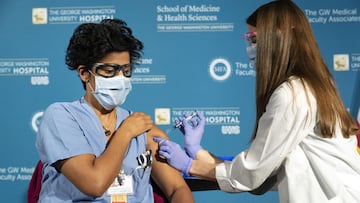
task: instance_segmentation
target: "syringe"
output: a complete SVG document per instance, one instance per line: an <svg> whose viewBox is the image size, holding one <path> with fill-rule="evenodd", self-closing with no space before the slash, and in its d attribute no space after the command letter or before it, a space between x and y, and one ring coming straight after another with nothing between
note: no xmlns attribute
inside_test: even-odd
<svg viewBox="0 0 360 203"><path fill-rule="evenodd" d="M188 116L180 122L175 125L174 128L180 128L183 124L183 122L185 122L195 117L196 115L197 117L197 113L195 112L192 113L192 114Z"/></svg>
<svg viewBox="0 0 360 203"><path fill-rule="evenodd" d="M192 114L188 116L180 122L175 125L171 128L170 127L167 131L166 129L166 134L168 134L172 131L177 128L181 128L179 127L183 126L183 122L185 122L195 117L196 115L197 117L197 113L195 112L192 113Z"/></svg>

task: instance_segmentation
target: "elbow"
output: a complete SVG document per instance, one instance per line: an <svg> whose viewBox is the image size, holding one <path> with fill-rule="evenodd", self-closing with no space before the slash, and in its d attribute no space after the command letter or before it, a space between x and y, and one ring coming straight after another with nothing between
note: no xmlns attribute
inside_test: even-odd
<svg viewBox="0 0 360 203"><path fill-rule="evenodd" d="M277 182L277 178L276 176L272 176L268 178L267 178L264 183L263 183L258 187L255 189L249 192L252 194L255 195L261 195L265 193L275 186Z"/></svg>
<svg viewBox="0 0 360 203"><path fill-rule="evenodd" d="M168 200L171 202L181 202L194 203L195 201L191 192L190 188L186 185L182 185L175 188L171 193L167 195Z"/></svg>
<svg viewBox="0 0 360 203"><path fill-rule="evenodd" d="M95 181L90 184L86 184L85 187L81 188L80 191L89 196L91 196L95 198L101 197L107 190L109 186L108 184L103 183L99 181Z"/></svg>
<svg viewBox="0 0 360 203"><path fill-rule="evenodd" d="M103 196L103 194L107 191L105 190L93 190L88 193L90 194L86 194L95 198L99 198L99 197Z"/></svg>
<svg viewBox="0 0 360 203"><path fill-rule="evenodd" d="M265 190L255 189L251 191L248 192L254 195L262 195L268 191Z"/></svg>

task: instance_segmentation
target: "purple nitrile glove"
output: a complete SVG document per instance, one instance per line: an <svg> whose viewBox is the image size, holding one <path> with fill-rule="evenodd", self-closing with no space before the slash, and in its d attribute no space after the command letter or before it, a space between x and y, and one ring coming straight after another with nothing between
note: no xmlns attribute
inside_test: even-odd
<svg viewBox="0 0 360 203"><path fill-rule="evenodd" d="M159 155L166 158L167 161L171 166L187 175L189 175L189 171L191 167L192 163L192 160L185 152L180 146L180 145L174 142L158 137L154 137L153 140L158 143L159 143Z"/></svg>
<svg viewBox="0 0 360 203"><path fill-rule="evenodd" d="M184 117L179 118L180 122L184 123L183 124L181 128L182 133L183 131L184 137L184 148L187 154L194 160L198 152L202 148L200 144L204 132L205 124L205 118L201 112L195 112L197 113L197 117L190 119L190 123L186 121Z"/></svg>

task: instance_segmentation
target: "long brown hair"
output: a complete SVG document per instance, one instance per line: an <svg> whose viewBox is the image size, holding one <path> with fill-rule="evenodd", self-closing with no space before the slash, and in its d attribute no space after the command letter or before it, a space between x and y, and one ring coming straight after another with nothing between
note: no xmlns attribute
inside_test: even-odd
<svg viewBox="0 0 360 203"><path fill-rule="evenodd" d="M282 83L288 81L291 76L297 77L308 85L317 102L317 110L318 126L321 132L322 136L328 138L333 137L335 130L336 122L339 121L344 138L357 133L358 129L356 122L346 109L337 90L335 82L322 57L308 20L299 7L289 0L278 0L266 4L258 8L256 12L257 46L256 71L256 122L252 140L256 137L256 133L259 120L264 112L270 97L276 88Z"/></svg>

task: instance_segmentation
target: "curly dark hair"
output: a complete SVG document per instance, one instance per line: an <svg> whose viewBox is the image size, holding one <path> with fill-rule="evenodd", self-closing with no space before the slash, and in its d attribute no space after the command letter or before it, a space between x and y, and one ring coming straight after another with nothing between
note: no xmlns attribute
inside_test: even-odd
<svg viewBox="0 0 360 203"><path fill-rule="evenodd" d="M76 70L80 65L84 65L86 68L97 62L111 52L119 52L128 51L130 55L130 63L137 64L142 54L143 43L132 35L132 30L127 25L125 21L118 19L105 19L98 23L85 23L78 26L75 30L70 40L67 48L65 61L70 70Z"/></svg>

